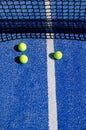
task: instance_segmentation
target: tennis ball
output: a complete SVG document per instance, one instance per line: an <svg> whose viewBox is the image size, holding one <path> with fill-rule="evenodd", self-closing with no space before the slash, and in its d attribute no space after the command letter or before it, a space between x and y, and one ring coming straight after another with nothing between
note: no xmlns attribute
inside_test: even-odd
<svg viewBox="0 0 86 130"><path fill-rule="evenodd" d="M24 54L20 56L19 59L20 63L25 64L28 62L28 56Z"/></svg>
<svg viewBox="0 0 86 130"><path fill-rule="evenodd" d="M18 50L21 51L25 51L27 49L27 45L25 43L21 42L18 46Z"/></svg>
<svg viewBox="0 0 86 130"><path fill-rule="evenodd" d="M54 54L54 58L57 60L63 59L62 58L63 55L61 51L56 51Z"/></svg>

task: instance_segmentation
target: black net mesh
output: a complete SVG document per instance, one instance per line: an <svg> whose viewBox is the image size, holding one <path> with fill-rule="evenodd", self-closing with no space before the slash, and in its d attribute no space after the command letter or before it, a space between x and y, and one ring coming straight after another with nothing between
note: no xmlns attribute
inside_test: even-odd
<svg viewBox="0 0 86 130"><path fill-rule="evenodd" d="M31 38L52 38L71 39L78 39L85 40L86 38L85 34L86 32L86 1L84 0L14 0L0 0L0 41L11 40L11 39L22 38L30 37Z"/></svg>

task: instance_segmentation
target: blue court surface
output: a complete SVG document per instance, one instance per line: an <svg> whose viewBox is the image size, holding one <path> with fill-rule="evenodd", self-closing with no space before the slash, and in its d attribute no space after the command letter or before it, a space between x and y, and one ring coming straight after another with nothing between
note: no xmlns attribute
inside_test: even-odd
<svg viewBox="0 0 86 130"><path fill-rule="evenodd" d="M50 39L50 41L46 39L41 38L37 39L26 38L11 40L8 38L4 40L0 41L0 130L86 130L86 41L74 40L69 39L68 41L64 36L64 40L60 39ZM0 20L7 19L21 19L25 18L27 22L28 18L32 20L37 19L42 20L46 19L46 13L45 4L44 0L40 2L39 0L35 0L35 2L27 1L23 1L25 0L20 1L16 0L16 1L1 0L0 4ZM69 0L65 1L59 0L56 5L56 1L50 3L51 8L52 17L54 20L58 18L59 19L69 20L69 15L71 20L81 20L85 20L86 4L85 0L80 0L79 2L76 0L76 4L74 4L75 0L70 2ZM29 58L28 64L19 64L17 58L22 54L26 54ZM20 52L16 50L16 46L21 42L26 42L28 49L24 52ZM56 51L62 51L64 57L60 60L56 60L52 58L51 54ZM51 94L53 95L49 95L49 90L52 86ZM53 43L54 51L52 48L52 42ZM8 28L11 25L6 24ZM12 27L17 24L12 24L11 28ZM54 95L57 97L53 99ZM58 120L51 120L55 118ZM25 5L25 4L27 4L27 9ZM2 23L2 26L6 25ZM53 92L55 88L55 94ZM56 103L56 108L54 107ZM56 117L55 115L56 112Z"/></svg>
<svg viewBox="0 0 86 130"><path fill-rule="evenodd" d="M0 45L0 100L0 130L47 130L49 129L48 124L48 93L47 70L47 56L46 39L22 39L18 40L15 40L7 42L1 42ZM57 106L58 122L58 126L59 130L85 130L86 128L86 45L85 41L58 40L54 40L54 45L55 51L60 50L63 52L63 57L61 60L57 61L55 59L55 70L56 90ZM29 61L26 65L18 64L15 60L16 57L21 55L22 53L23 52L17 52L14 48L15 46L21 42L22 41L26 43L28 47L27 51L23 53L28 55L29 57ZM52 61L53 63L53 59L51 59Z"/></svg>

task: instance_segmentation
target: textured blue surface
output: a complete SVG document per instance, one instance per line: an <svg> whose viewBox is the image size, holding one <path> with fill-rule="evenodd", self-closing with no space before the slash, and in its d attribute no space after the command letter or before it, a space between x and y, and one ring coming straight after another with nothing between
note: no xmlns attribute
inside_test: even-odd
<svg viewBox="0 0 86 130"><path fill-rule="evenodd" d="M0 130L48 130L48 100L47 79L47 67L46 40L39 39L37 40L27 39L10 41L4 42L0 42ZM86 130L86 42L65 40L54 40L55 44L55 51L59 50L63 52L63 59L55 62L56 86L57 101L58 113L58 120L59 130ZM27 8L29 12L30 18L35 19L33 18L39 19L41 14L41 18L45 19L46 15L45 12L44 2L40 2L38 7L38 0L34 0L36 1L32 4L37 6L33 6L33 10L28 6L28 8L24 7L25 1L14 1L12 2L8 1L8 4L11 11L9 14L9 10L6 1L1 1L3 8L7 7L6 8L7 13L2 11L2 6L0 5L1 11L0 9L1 17L4 19L8 17L12 19L12 14L15 19L19 18L23 18L21 12L19 4L23 4L22 9L25 13L25 18L29 18L28 17ZM73 1L63 1L64 5L62 10L62 1L59 0L58 3L51 1L52 17L54 19L58 17L60 20L61 18L68 19L70 15L71 20L75 17L77 19L78 15L82 20L84 17L86 2L84 3L85 0L81 0L82 2L81 9L83 6L83 12L79 13L80 9L78 5L81 4L81 2L76 1L77 4L76 9L76 13L73 9L75 6ZM26 43L28 46L28 50L24 53L29 56L29 60L28 64L24 65L16 63L14 59L22 53L18 52L14 50L14 46L21 42L21 41ZM42 9L42 12L41 12L36 8ZM34 11L37 11L37 14L34 14ZM64 13L61 12L64 8ZM14 4L17 5L17 6L12 5ZM30 0L29 4L31 4ZM15 11L16 8L16 13Z"/></svg>
<svg viewBox="0 0 86 130"><path fill-rule="evenodd" d="M1 59L0 66L0 130L48 130L48 101L47 78L47 69L46 44L46 40L39 39L32 40L34 39L19 39L21 40L16 40L8 42L1 42L0 45L0 61ZM55 61L56 86L57 101L58 113L58 122L59 130L85 130L86 128L86 54L86 45L85 41L81 41L59 40L54 40L55 47L55 51L59 50L63 52L63 57L60 61ZM29 56L29 60L28 64L24 65L16 63L14 58L24 53ZM18 52L14 50L14 46L21 42L21 41L26 43L28 46L28 48L26 52Z"/></svg>
<svg viewBox="0 0 86 130"><path fill-rule="evenodd" d="M56 72L55 70L56 76L56 89L57 95L58 113L58 118L59 130L86 130L86 43L85 41L81 42L82 41L59 40L55 40L55 51L59 50L63 52L63 59L59 60L60 61L55 61L55 66Z"/></svg>
<svg viewBox="0 0 86 130"><path fill-rule="evenodd" d="M47 130L48 128L48 108L47 79L47 71L46 66L47 68L46 57L46 44L45 40L37 39L39 40L25 39L21 40L20 38L20 40L16 40L8 42L0 43L0 130ZM28 46L28 50L24 53L29 56L29 60L28 64L24 65L16 63L14 59L16 58L14 57L21 55L22 53L14 50L14 46L21 42L21 41L26 43Z"/></svg>

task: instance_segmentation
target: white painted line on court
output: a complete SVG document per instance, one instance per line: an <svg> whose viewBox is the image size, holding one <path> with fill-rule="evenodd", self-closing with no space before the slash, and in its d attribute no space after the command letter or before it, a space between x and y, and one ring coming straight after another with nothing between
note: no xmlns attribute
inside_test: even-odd
<svg viewBox="0 0 86 130"><path fill-rule="evenodd" d="M47 43L47 70L48 86L48 109L49 117L48 115L49 119L49 130L58 130L58 125L57 112L57 108L56 93L56 89L55 74L55 64L54 60L52 60L49 56L49 54L54 52L54 40L52 39L47 39L46 41L47 41L46 45ZM51 11L50 0L45 0L45 8L46 12L47 26L48 28L52 28L52 15ZM49 34L47 32L46 37L48 38ZM48 20L50 20L49 22L48 24ZM52 36L54 35L52 34L51 34Z"/></svg>
<svg viewBox="0 0 86 130"><path fill-rule="evenodd" d="M49 119L49 130L58 130L58 126L57 113L57 109L56 94L56 89L55 74L55 65L54 60L52 60L49 56L50 53L53 52L54 52L54 43L53 39L47 39L47 70L48 84L48 105Z"/></svg>

